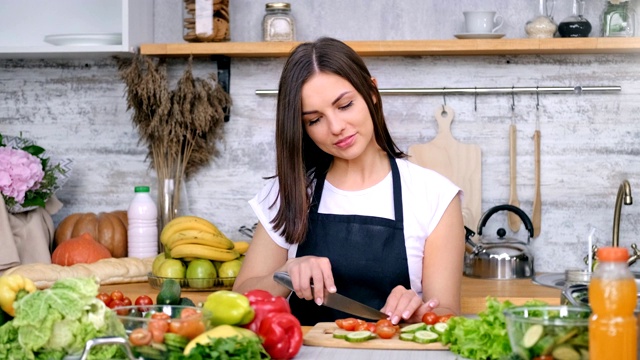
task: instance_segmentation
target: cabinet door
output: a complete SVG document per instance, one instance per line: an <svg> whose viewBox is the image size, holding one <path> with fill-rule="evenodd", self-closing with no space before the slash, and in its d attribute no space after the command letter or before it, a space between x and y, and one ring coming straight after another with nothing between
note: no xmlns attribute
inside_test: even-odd
<svg viewBox="0 0 640 360"><path fill-rule="evenodd" d="M5 0L0 2L0 57L7 58L68 56L81 53L107 54L134 51L139 44L146 42L153 42L153 0Z"/></svg>

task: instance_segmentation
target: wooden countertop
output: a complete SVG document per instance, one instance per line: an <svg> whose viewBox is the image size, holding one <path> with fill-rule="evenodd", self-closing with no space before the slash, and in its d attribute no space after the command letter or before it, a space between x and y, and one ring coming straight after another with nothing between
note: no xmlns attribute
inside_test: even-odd
<svg viewBox="0 0 640 360"><path fill-rule="evenodd" d="M501 280L496 280L476 279L467 277L463 277L462 286L462 294L461 305L463 314L476 314L485 309L485 298L488 296L496 297L499 301L510 300L515 304L519 305L530 299L538 299L553 305L560 304L560 290L538 285L532 283L531 279ZM101 287L99 291L109 293L115 290L120 290L134 302L136 297L146 294L155 300L158 290L154 289L147 283L130 283L128 284L106 285ZM192 299L195 303L204 302L209 294L209 292L183 292L183 296Z"/></svg>

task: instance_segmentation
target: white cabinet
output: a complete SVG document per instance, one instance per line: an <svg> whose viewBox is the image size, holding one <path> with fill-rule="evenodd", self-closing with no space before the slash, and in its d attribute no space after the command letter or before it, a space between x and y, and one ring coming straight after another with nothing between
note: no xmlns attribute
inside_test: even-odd
<svg viewBox="0 0 640 360"><path fill-rule="evenodd" d="M135 51L139 44L153 42L153 0L1 0L0 5L0 58L30 58L73 57L82 54L87 55L94 54L107 55Z"/></svg>

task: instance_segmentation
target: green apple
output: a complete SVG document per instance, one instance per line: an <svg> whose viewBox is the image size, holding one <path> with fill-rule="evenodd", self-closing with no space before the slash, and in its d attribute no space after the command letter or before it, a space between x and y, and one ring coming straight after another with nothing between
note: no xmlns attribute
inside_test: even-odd
<svg viewBox="0 0 640 360"><path fill-rule="evenodd" d="M215 267L211 261L206 259L196 259L191 261L187 267L186 273L186 277L189 285L189 287L198 289L209 288L213 287L215 280L217 276Z"/></svg>
<svg viewBox="0 0 640 360"><path fill-rule="evenodd" d="M158 267L157 275L161 277L181 279L185 277L186 270L185 266L181 260L175 259L165 259Z"/></svg>

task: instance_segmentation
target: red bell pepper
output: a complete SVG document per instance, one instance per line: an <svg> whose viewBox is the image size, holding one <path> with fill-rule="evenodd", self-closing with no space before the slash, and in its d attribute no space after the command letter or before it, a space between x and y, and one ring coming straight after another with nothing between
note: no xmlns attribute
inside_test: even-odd
<svg viewBox="0 0 640 360"><path fill-rule="evenodd" d="M267 291L255 289L244 294L249 300L251 305L255 312L255 318L248 324L244 326L253 331L261 337L263 346L272 358L277 359L291 359L297 354L302 344L302 331L300 323L296 317L292 315L289 304L285 298L280 296L274 296Z"/></svg>
<svg viewBox="0 0 640 360"><path fill-rule="evenodd" d="M263 346L269 355L275 359L292 359L297 354L301 347L303 338L302 334L301 325L298 319L290 313L269 313L262 320L258 334L263 338Z"/></svg>
<svg viewBox="0 0 640 360"><path fill-rule="evenodd" d="M291 313L290 307L288 302L285 298L278 296L274 296L266 290L255 289L243 294L249 299L250 305L254 310L255 314L254 318L246 327L254 332L258 333L259 328L262 320L266 314L275 312L279 313L283 312L287 313Z"/></svg>

